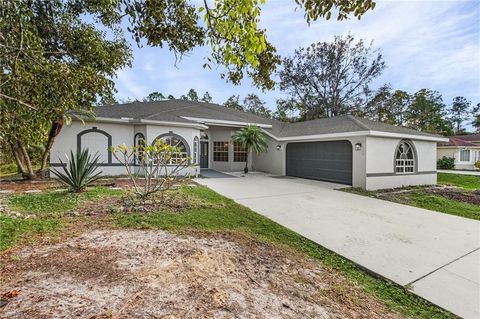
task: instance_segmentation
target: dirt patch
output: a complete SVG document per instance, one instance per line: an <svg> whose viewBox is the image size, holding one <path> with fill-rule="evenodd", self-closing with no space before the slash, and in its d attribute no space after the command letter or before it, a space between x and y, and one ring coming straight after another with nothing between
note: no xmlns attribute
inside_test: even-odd
<svg viewBox="0 0 480 319"><path fill-rule="evenodd" d="M11 291L15 292L6 305L0 309L0 318L23 317L42 318L281 318L398 318L398 315L389 311L375 299L330 270L321 267L317 262L281 251L271 246L232 235L182 236L160 231L133 231L96 231L83 234L59 244L20 250L14 258L0 270L0 295Z"/></svg>
<svg viewBox="0 0 480 319"><path fill-rule="evenodd" d="M480 193L472 191L466 191L461 189L451 188L430 188L426 189L427 193L433 194L435 195L439 195L448 199L462 202L476 205L480 205Z"/></svg>

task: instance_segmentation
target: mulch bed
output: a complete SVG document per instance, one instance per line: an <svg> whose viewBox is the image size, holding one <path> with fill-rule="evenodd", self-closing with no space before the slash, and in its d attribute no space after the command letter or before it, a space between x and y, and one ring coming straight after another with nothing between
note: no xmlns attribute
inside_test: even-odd
<svg viewBox="0 0 480 319"><path fill-rule="evenodd" d="M427 193L433 194L435 195L439 195L448 199L476 205L480 205L480 193L473 191L467 191L460 189L450 188L444 187L446 188L430 188L426 189Z"/></svg>

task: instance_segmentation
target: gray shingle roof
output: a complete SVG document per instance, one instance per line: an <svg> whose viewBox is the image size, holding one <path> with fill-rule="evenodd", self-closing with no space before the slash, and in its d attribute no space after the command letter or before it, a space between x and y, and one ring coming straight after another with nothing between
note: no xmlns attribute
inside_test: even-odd
<svg viewBox="0 0 480 319"><path fill-rule="evenodd" d="M209 103L180 100L164 100L166 101L144 102L136 102L124 104L104 106L97 107L96 111L97 117L118 118L126 117L128 118L172 122L195 123L182 117L189 117L211 119L217 120L242 122L272 125L272 128L266 130L278 137L292 137L306 135L314 135L334 133L365 131L370 130L395 133L428 136L434 137L434 135L403 127L396 126L355 117L349 115L330 118L324 118L301 122L287 123L262 117L254 114L240 111L225 107L221 105Z"/></svg>

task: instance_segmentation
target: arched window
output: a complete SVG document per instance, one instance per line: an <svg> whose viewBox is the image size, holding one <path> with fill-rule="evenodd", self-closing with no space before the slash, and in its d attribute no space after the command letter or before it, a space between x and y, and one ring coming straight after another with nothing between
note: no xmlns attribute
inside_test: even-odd
<svg viewBox="0 0 480 319"><path fill-rule="evenodd" d="M410 174L415 173L416 167L416 156L415 151L413 146L410 142L406 141L401 141L397 147L395 154L395 173L400 174Z"/></svg>
<svg viewBox="0 0 480 319"><path fill-rule="evenodd" d="M146 145L146 141L144 135L141 133L136 133L134 137L134 146L144 146ZM138 164L141 163L144 159L144 157L143 152L139 152L138 157L138 159L135 155L134 160L134 164Z"/></svg>
<svg viewBox="0 0 480 319"><path fill-rule="evenodd" d="M160 139L164 141L168 145L177 147L178 149L180 151L173 155L172 159L170 160L170 164L177 164L181 162L181 160L186 158L190 156L190 149L188 144L184 138L172 132L160 135L153 141L153 145Z"/></svg>
<svg viewBox="0 0 480 319"><path fill-rule="evenodd" d="M194 137L193 146L193 162L196 164L200 163L199 162L199 140L198 136L196 136Z"/></svg>

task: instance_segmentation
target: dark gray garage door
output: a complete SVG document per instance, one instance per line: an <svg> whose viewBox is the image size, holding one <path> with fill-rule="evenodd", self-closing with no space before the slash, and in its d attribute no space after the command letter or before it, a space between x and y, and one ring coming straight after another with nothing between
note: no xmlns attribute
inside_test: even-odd
<svg viewBox="0 0 480 319"><path fill-rule="evenodd" d="M288 143L286 151L286 175L291 176L322 180L346 184L352 184L352 147L350 141L329 141L327 142L318 142Z"/></svg>

